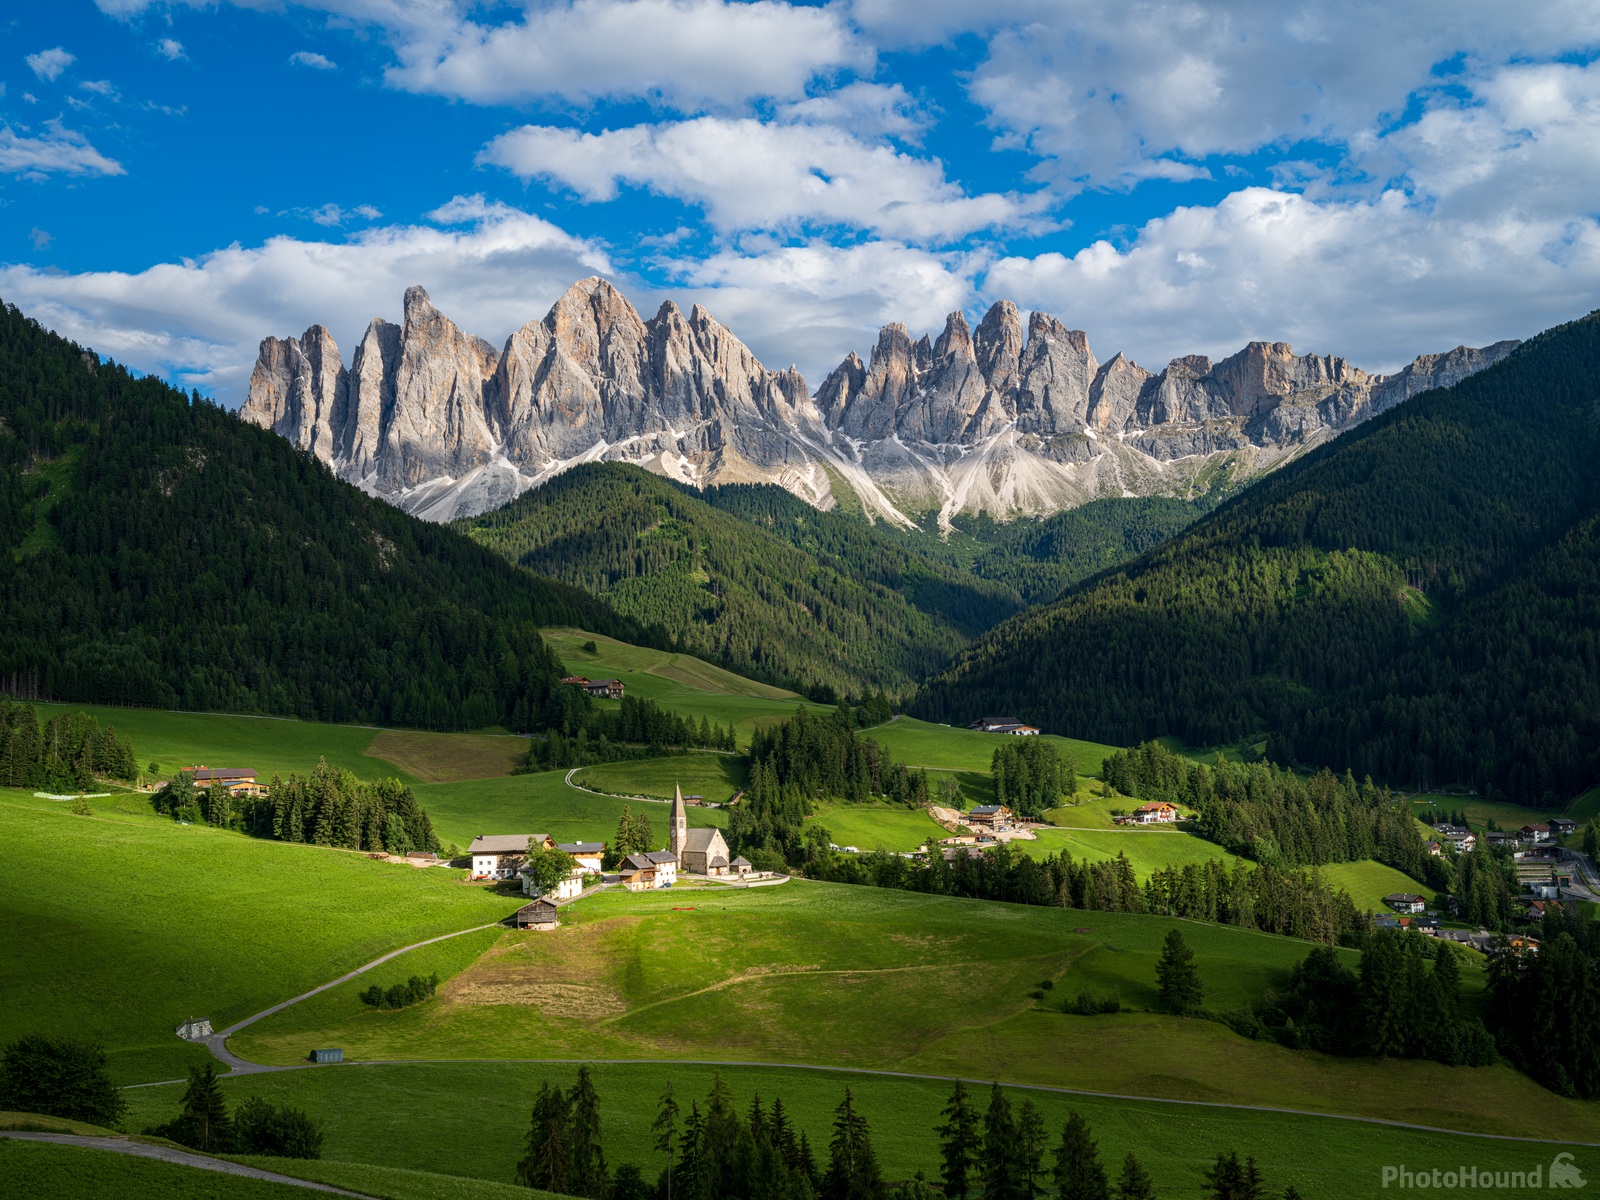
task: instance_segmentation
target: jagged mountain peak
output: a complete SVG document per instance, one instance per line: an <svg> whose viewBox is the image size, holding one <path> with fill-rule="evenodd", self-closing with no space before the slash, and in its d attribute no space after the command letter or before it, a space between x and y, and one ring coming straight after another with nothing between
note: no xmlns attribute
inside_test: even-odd
<svg viewBox="0 0 1600 1200"><path fill-rule="evenodd" d="M1086 334L1039 310L1023 315L1008 299L992 303L974 329L964 312L951 312L935 340L892 321L881 328L866 362L852 349L812 395L798 370L771 371L700 303L684 311L667 299L649 320L607 279L593 276L573 283L540 319L527 321L498 348L451 322L420 285L405 289L401 324L374 318L346 370L330 332L315 324L298 338L264 338L241 417L274 429L349 479L421 515L442 520L493 508L577 462L609 459L636 462L683 482L758 481L778 483L818 506L831 507L841 481L869 516L904 523L932 508L946 524L962 510L984 510L998 517L1047 513L1103 495L1182 493L1220 456L1246 472L1264 470L1422 390L1455 382L1503 357L1516 343L1424 355L1394 377L1373 376L1336 356L1296 355L1288 342L1256 341L1221 361L1187 354L1154 375L1118 352L1098 363Z"/></svg>

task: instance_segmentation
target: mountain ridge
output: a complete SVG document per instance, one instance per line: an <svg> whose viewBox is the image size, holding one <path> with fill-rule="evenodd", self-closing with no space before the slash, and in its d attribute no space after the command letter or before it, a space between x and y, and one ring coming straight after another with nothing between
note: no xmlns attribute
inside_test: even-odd
<svg viewBox="0 0 1600 1200"><path fill-rule="evenodd" d="M1039 311L1023 320L1010 300L995 303L974 330L962 313L951 313L939 338L913 340L903 324L885 325L866 363L852 350L813 395L797 370L772 371L699 304L686 316L670 299L647 321L610 283L594 276L573 284L545 316L516 330L500 349L456 327L418 286L406 290L403 324L373 319L347 368L328 329L314 324L299 338L264 338L240 417L280 433L365 490L427 519L443 521L487 512L582 461L629 461L684 484L775 483L824 511L840 503L846 490L867 518L909 527L930 511L946 530L961 513L1045 516L1103 496L1189 495L1220 462L1242 475L1261 473L1424 390L1455 383L1505 356L1516 342L1421 356L1393 376L1372 375L1336 356L1296 355L1286 342L1253 342L1225 360L1185 355L1154 374L1118 353L1101 364L1084 334Z"/></svg>

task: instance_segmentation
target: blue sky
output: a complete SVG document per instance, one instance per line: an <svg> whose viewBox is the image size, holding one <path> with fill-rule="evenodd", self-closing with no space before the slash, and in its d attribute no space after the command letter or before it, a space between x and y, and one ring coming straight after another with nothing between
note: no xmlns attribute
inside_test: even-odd
<svg viewBox="0 0 1600 1200"><path fill-rule="evenodd" d="M775 368L798 362L813 387L852 348L865 354L882 322L936 331L953 308L977 316L997 298L1049 311L1087 332L1102 359L1121 349L1154 370L1179 353L1228 354L1250 339L1280 340L1383 371L1425 352L1527 334L1600 305L1600 7L1590 3L1276 3L857 0L821 6L689 0L474 4L459 0L328 0L196 3L143 0L10 0L0 29L0 297L109 355L237 403L261 337L327 323L347 355L370 316L397 316L403 287L420 282L461 325L498 343L586 274L612 277L648 316L664 298L703 303Z"/></svg>

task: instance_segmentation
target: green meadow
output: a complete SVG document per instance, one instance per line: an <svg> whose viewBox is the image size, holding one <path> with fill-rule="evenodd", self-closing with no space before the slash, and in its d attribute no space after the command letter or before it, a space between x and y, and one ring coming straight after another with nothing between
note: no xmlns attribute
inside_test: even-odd
<svg viewBox="0 0 1600 1200"><path fill-rule="evenodd" d="M235 1051L254 1061L292 1064L313 1044L340 1045L353 1062L571 1058L727 1061L886 1069L1182 1100L1288 1107L1536 1137L1561 1129L1578 1141L1600 1137L1600 1112L1553 1095L1507 1067L1455 1070L1426 1062L1335 1059L1244 1039L1219 1023L1155 1014L1155 964L1166 931L1177 924L1197 954L1207 1007L1220 1012L1258 1001L1310 948L1307 944L1241 929L1153 917L1024 907L796 880L778 887L743 891L715 888L591 896L564 911L562 928L550 934L500 932L488 952L445 982L436 998L399 1012L370 1012L351 983L264 1020L231 1040ZM1062 1013L1062 1002L1082 990L1118 992L1128 1012L1083 1018Z"/></svg>
<svg viewBox="0 0 1600 1200"><path fill-rule="evenodd" d="M1383 902L1384 896L1395 893L1411 893L1425 895L1432 904L1434 892L1406 874L1386 865L1370 860L1329 864L1318 868L1324 879L1331 884L1348 892L1358 909L1385 912L1390 911Z"/></svg>
<svg viewBox="0 0 1600 1200"><path fill-rule="evenodd" d="M650 817L657 840L665 843L669 805L591 794L565 784L565 770L415 787L417 798L428 811L440 839L447 847L452 842L463 849L479 834L545 832L560 841L607 841L613 838L625 805ZM691 826L726 826L727 810L690 807L688 813ZM670 771L686 759L649 760Z"/></svg>
<svg viewBox="0 0 1600 1200"><path fill-rule="evenodd" d="M370 1186L390 1179L388 1171L364 1176L359 1164L378 1162L392 1168L508 1183L521 1150L531 1100L541 1082L570 1087L577 1064L480 1062L321 1069L227 1079L222 1086L231 1103L253 1094L303 1107L328 1122L323 1162L273 1164L271 1168L382 1195L399 1194ZM1504 1170L1524 1170L1549 1160L1561 1147L1383 1127L1312 1116L1029 1091L1054 1135L1073 1109L1090 1121L1103 1160L1114 1168L1128 1151L1136 1153L1152 1175L1162 1200L1200 1200L1206 1170L1220 1151L1255 1155L1275 1195L1291 1184L1310 1200L1355 1200L1383 1195L1379 1166L1388 1162L1453 1168L1464 1162ZM936 1179L938 1160L934 1130L951 1085L943 1080L897 1079L845 1071L706 1066L682 1063L590 1065L600 1098L603 1136L609 1164L636 1163L652 1180L664 1165L649 1128L658 1099L670 1082L681 1105L704 1097L719 1073L743 1110L756 1094L767 1104L780 1095L792 1118L824 1155L833 1110L847 1085L868 1123L887 1178L904 1180L918 1171ZM166 1086L134 1092L133 1122L160 1120L174 1108L182 1089ZM981 1057L974 1056L959 1073L977 1086L979 1104L987 1103L988 1080ZM500 1195L442 1191L420 1195ZM1583 1165L1584 1146L1568 1147Z"/></svg>
<svg viewBox="0 0 1600 1200"><path fill-rule="evenodd" d="M460 882L463 872L377 863L360 854L270 841L156 817L145 797L125 793L91 801L94 817L75 816L65 806L15 791L0 790L0 993L0 1043L26 1032L90 1037L108 1045L114 1074L126 1081L171 1078L206 1053L175 1038L173 1029L186 1018L210 1016L216 1029L323 982L385 952L422 939L501 919L515 909L517 900Z"/></svg>
<svg viewBox="0 0 1600 1200"><path fill-rule="evenodd" d="M749 772L742 756L696 752L662 758L605 763L582 768L573 777L573 782L588 788L620 795L636 795L671 800L675 784L687 795L700 795L710 803L725 803L746 786Z"/></svg>
<svg viewBox="0 0 1600 1200"><path fill-rule="evenodd" d="M837 804L819 806L807 820L807 825L822 825L828 829L834 845L855 845L862 851L881 849L898 852L912 851L930 840L950 836L949 831L933 820L923 808L913 809L887 803Z"/></svg>
<svg viewBox="0 0 1600 1200"><path fill-rule="evenodd" d="M622 680L631 694L655 700L664 707L697 720L703 716L718 724L734 723L738 743L745 745L755 728L787 719L801 705L825 711L832 706L818 705L784 689L752 681L687 654L651 650L575 629L548 629L542 632L571 673L591 678L616 678ZM592 640L598 649L594 654L581 648Z"/></svg>
<svg viewBox="0 0 1600 1200"><path fill-rule="evenodd" d="M0 1138L0 1177L4 1177L7 1200L143 1200L306 1200L308 1190L291 1184L247 1178L91 1148Z"/></svg>
<svg viewBox="0 0 1600 1200"><path fill-rule="evenodd" d="M867 729L864 734L891 749L896 760L911 766L966 772L989 772L994 751L1004 740L1004 736L931 723L908 717ZM1041 735L1064 755L1071 755L1079 775L1099 777L1102 759L1116 751L1116 747L1053 735Z"/></svg>
<svg viewBox="0 0 1600 1200"><path fill-rule="evenodd" d="M1141 881L1157 868L1170 868L1202 863L1213 859L1221 860L1231 868L1237 857L1213 843L1184 831L1173 829L1117 829L1038 829L1036 840L1016 840L1010 843L1014 849L1033 857L1045 857L1066 850L1075 858L1095 862L1117 858L1119 853L1125 855Z"/></svg>

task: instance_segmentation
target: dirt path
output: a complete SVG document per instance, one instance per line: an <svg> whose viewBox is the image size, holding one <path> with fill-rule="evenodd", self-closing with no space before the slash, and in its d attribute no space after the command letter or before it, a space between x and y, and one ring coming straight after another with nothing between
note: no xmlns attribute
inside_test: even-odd
<svg viewBox="0 0 1600 1200"><path fill-rule="evenodd" d="M117 1138L19 1131L0 1131L0 1137L74 1146L158 1160L192 1168L299 1187L317 1191L368 1200L367 1195L316 1182L279 1174L232 1162L186 1151Z"/></svg>

